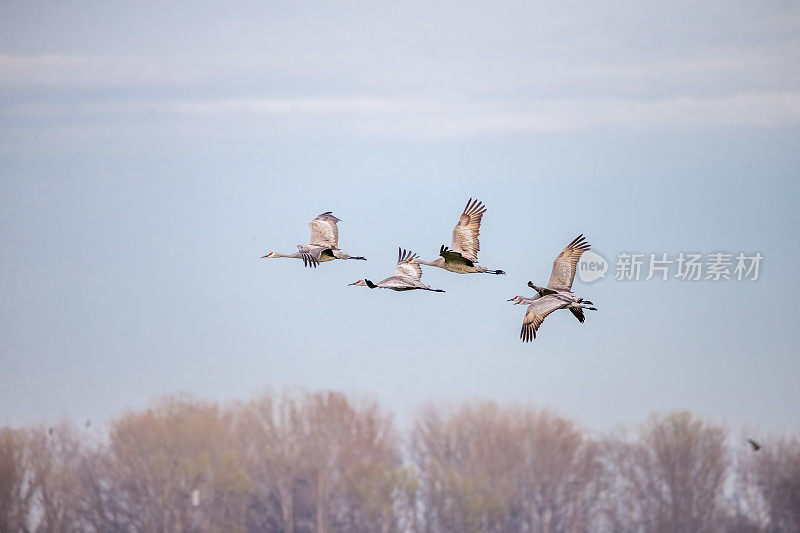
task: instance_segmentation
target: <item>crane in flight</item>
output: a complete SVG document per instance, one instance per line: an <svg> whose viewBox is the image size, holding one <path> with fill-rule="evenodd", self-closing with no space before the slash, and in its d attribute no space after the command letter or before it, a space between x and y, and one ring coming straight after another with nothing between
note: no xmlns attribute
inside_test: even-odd
<svg viewBox="0 0 800 533"><path fill-rule="evenodd" d="M320 263L340 259L366 260L365 257L350 255L341 251L338 246L338 229L337 222L341 220L336 217L330 211L320 214L309 223L310 233L310 241L308 245L297 245L298 252L291 254L284 254L276 252L270 252L260 258L299 258L303 260L304 266L316 268Z"/></svg>
<svg viewBox="0 0 800 533"><path fill-rule="evenodd" d="M367 279L359 280L348 285L361 286L365 286L372 289L377 288L383 288L396 291L425 290L436 292L446 292L441 289L433 289L429 286L424 284L420 281L422 274L422 270L416 254L399 248L398 260L394 275L379 282L375 283Z"/></svg>
<svg viewBox="0 0 800 533"><path fill-rule="evenodd" d="M473 273L505 274L504 270L491 270L478 264L477 254L480 249L479 236L482 217L487 208L479 201L470 198L467 203L452 233L452 241L449 248L443 245L440 249L440 257L433 261L427 261L417 260L421 264L441 268L458 274Z"/></svg>
<svg viewBox="0 0 800 533"><path fill-rule="evenodd" d="M596 310L593 303L577 296L571 291L578 263L582 254L591 248L582 233L566 246L554 261L550 279L546 288L538 286L529 281L528 285L538 293L531 298L516 296L508 300L516 304L527 304L528 308L524 317L520 337L524 342L528 342L536 338L536 332L546 317L551 313L560 309L569 309L576 318L582 323L586 320L582 309Z"/></svg>

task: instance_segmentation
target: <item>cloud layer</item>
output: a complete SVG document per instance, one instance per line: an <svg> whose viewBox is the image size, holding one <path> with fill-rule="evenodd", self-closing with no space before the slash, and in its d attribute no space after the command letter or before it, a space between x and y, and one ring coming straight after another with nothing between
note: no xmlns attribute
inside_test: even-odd
<svg viewBox="0 0 800 533"><path fill-rule="evenodd" d="M366 10L347 4L313 13L297 9L253 8L235 25L222 20L207 26L198 23L220 14L204 7L192 14L198 25L176 24L185 13L143 6L140 11L108 7L94 13L96 26L87 35L62 33L56 24L37 41L26 41L24 30L40 23L31 7L12 4L4 27L10 36L0 43L0 110L6 138L23 136L49 119L74 130L101 119L130 127L131 121L157 112L161 120L197 120L269 135L287 129L312 135L336 132L420 138L441 138L503 133L600 130L693 130L705 128L761 128L795 126L800 123L800 12L790 6L730 9L723 4L636 7L622 4L606 11L590 10L579 2L559 9L509 2L491 9L418 6L405 12L375 6ZM153 43L170 42L170 48L156 51ZM74 12L61 13L80 26ZM119 26L127 18L131 28Z"/></svg>

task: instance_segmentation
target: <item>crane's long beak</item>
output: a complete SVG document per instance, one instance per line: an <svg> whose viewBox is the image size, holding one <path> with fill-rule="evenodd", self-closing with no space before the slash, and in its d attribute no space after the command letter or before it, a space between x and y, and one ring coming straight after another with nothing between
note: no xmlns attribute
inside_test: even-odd
<svg viewBox="0 0 800 533"><path fill-rule="evenodd" d="M512 298L507 300L507 302L516 301L516 297L514 297Z"/></svg>

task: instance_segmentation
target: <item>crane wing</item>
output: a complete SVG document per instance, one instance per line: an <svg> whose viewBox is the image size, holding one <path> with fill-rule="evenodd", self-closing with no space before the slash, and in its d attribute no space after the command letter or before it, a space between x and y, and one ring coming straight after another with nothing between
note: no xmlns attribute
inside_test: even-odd
<svg viewBox="0 0 800 533"><path fill-rule="evenodd" d="M411 278L417 281L421 280L422 272L421 266L417 263L413 263L412 260L418 257L415 253L399 248L398 261L395 273L396 276L401 276Z"/></svg>
<svg viewBox="0 0 800 533"><path fill-rule="evenodd" d="M323 246L301 245L297 245L300 256L303 260L304 266L316 268L320 262L322 253L326 248Z"/></svg>
<svg viewBox="0 0 800 533"><path fill-rule="evenodd" d="M459 253L465 258L474 263L477 262L477 254L480 249L479 240L479 233L482 217L486 210L482 203L477 200L473 200L470 198L467 203L465 208L453 230L450 251Z"/></svg>
<svg viewBox="0 0 800 533"><path fill-rule="evenodd" d="M309 223L310 231L310 244L335 248L338 248L338 230L337 223L340 219L332 215L332 212L325 212L318 216Z"/></svg>
<svg viewBox="0 0 800 533"><path fill-rule="evenodd" d="M548 295L538 299L533 303L528 306L523 322L520 337L524 342L528 342L536 338L536 332L546 317L553 311L567 307L568 303L556 297Z"/></svg>
<svg viewBox="0 0 800 533"><path fill-rule="evenodd" d="M591 248L582 233L566 246L562 252L558 255L553 264L552 272L547 287L549 289L570 291L573 283L578 263L582 254Z"/></svg>

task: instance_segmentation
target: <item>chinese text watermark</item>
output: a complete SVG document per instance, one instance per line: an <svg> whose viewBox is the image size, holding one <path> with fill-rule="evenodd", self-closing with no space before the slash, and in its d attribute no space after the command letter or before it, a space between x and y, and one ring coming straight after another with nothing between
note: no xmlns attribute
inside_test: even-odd
<svg viewBox="0 0 800 533"><path fill-rule="evenodd" d="M680 252L671 255L665 252L653 253L621 252L617 255L613 278L618 281L660 280L665 281L673 279L684 281L758 281L763 255L759 252L746 253L742 252L734 253L718 251L710 253ZM604 278L609 268L609 263L601 254L588 250L582 257L578 265L578 275L583 283L590 283Z"/></svg>

